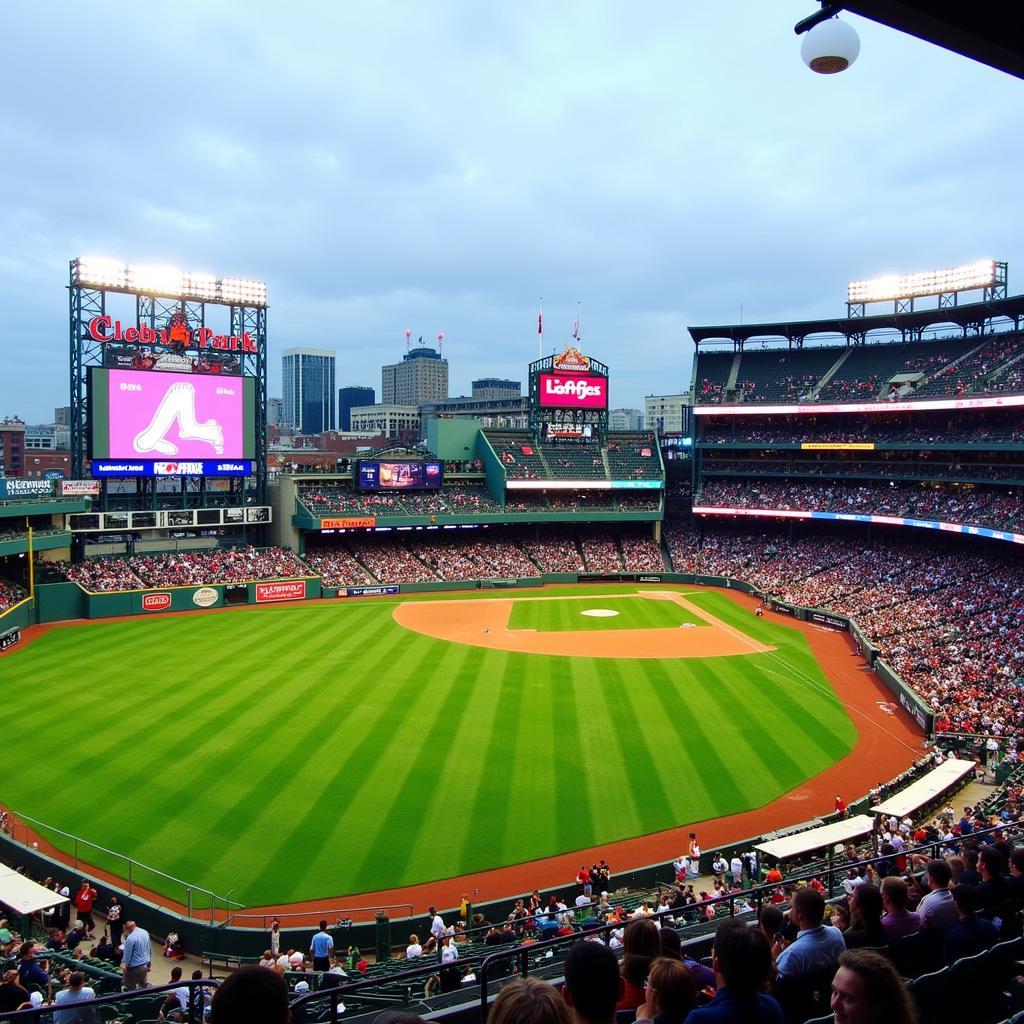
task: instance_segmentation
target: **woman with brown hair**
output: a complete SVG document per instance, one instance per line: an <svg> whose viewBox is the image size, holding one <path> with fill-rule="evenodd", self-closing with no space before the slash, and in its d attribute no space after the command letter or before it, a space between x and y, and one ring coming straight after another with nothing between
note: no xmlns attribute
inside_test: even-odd
<svg viewBox="0 0 1024 1024"><path fill-rule="evenodd" d="M562 996L552 985L535 978L528 977L511 981L502 988L492 1006L487 1018L487 1024L571 1024L569 1009Z"/></svg>
<svg viewBox="0 0 1024 1024"><path fill-rule="evenodd" d="M643 1003L645 998L644 984L653 961L661 955L661 942L658 928L654 921L647 917L633 920L626 926L623 937L623 958L620 971L625 983L623 994L616 1007L616 1011L635 1009Z"/></svg>
<svg viewBox="0 0 1024 1024"><path fill-rule="evenodd" d="M653 1024L681 1024L696 1005L697 991L695 983L689 971L680 961L662 957L652 963L645 988L645 1001L637 1010L636 1023L649 1022Z"/></svg>
<svg viewBox="0 0 1024 1024"><path fill-rule="evenodd" d="M831 1007L837 1024L916 1024L917 1016L911 997L904 982L888 959L877 952L865 949L845 951L839 958L839 967L832 985Z"/></svg>

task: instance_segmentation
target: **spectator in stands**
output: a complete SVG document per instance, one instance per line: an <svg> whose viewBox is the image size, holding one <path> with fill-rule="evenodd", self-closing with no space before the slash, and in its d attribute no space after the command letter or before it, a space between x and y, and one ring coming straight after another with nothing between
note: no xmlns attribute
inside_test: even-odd
<svg viewBox="0 0 1024 1024"><path fill-rule="evenodd" d="M645 986L645 1001L637 1010L636 1024L681 1024L696 1005L697 991L694 980L688 969L677 959L659 957L652 963Z"/></svg>
<svg viewBox="0 0 1024 1024"><path fill-rule="evenodd" d="M715 986L714 972L707 966L687 956L682 949L679 933L673 928L663 925L659 934L662 956L681 961L690 973L698 990L714 990Z"/></svg>
<svg viewBox="0 0 1024 1024"><path fill-rule="evenodd" d="M968 885L958 884L952 888L952 898L960 919L945 931L943 938L942 957L944 963L949 964L962 957L971 956L991 947L998 939L997 929L992 922L977 915L983 905L981 894L977 888Z"/></svg>
<svg viewBox="0 0 1024 1024"><path fill-rule="evenodd" d="M92 988L85 986L85 978L83 973L79 971L73 971L68 975L66 987L57 993L54 999L55 1005L60 1006L96 999L96 993ZM79 1007L74 1010L57 1010L54 1014L54 1024L94 1024L96 1017L95 1009L91 1007Z"/></svg>
<svg viewBox="0 0 1024 1024"><path fill-rule="evenodd" d="M29 991L18 982L18 970L10 969L3 974L3 981L0 985L0 1014L16 1010L29 1001Z"/></svg>
<svg viewBox="0 0 1024 1024"><path fill-rule="evenodd" d="M982 879L977 888L980 899L980 908L983 916L992 917L998 909L1010 896L1010 886L1006 877L1006 861L1002 853L991 845L987 845L980 850L978 856L978 869Z"/></svg>
<svg viewBox="0 0 1024 1024"><path fill-rule="evenodd" d="M592 942L581 942L572 946L565 960L563 997L572 1014L574 1024L613 1024L616 1014L616 1006L624 990L624 986L615 954L604 944Z"/></svg>
<svg viewBox="0 0 1024 1024"><path fill-rule="evenodd" d="M687 1024L783 1024L783 1014L776 1000L765 992L772 967L770 948L762 933L735 918L727 918L718 926L714 940L712 966L717 982L717 993L708 1005L693 1010L687 1018Z"/></svg>
<svg viewBox="0 0 1024 1024"><path fill-rule="evenodd" d="M232 973L218 987L213 997L210 1014L210 1024L290 1024L289 995L287 984L281 976L274 972L262 970L256 966L246 966Z"/></svg>
<svg viewBox="0 0 1024 1024"><path fill-rule="evenodd" d="M123 987L125 991L131 991L146 986L151 962L152 953L149 933L132 921L127 921L124 929L125 935L121 968L123 977Z"/></svg>
<svg viewBox="0 0 1024 1024"><path fill-rule="evenodd" d="M409 943L405 952L405 959L414 959L422 956L423 950L416 933L410 935Z"/></svg>
<svg viewBox="0 0 1024 1024"><path fill-rule="evenodd" d="M48 972L48 961L37 959L37 948L35 943L31 941L25 941L20 948L19 953L18 982L26 988L30 986L47 989L48 992L52 992L51 980Z"/></svg>
<svg viewBox="0 0 1024 1024"><path fill-rule="evenodd" d="M514 979L502 987L487 1017L488 1024L570 1024L570 1015L566 1002L555 988L547 982L531 977Z"/></svg>
<svg viewBox="0 0 1024 1024"><path fill-rule="evenodd" d="M179 986L166 993L166 998L157 1015L158 1019L163 1020L168 1018L179 1021L183 1019L183 1014L188 1010L188 986ZM176 965L171 971L168 984L178 986L181 981L183 970L180 965ZM261 960L260 966L264 966Z"/></svg>
<svg viewBox="0 0 1024 1024"><path fill-rule="evenodd" d="M906 882L898 876L888 876L881 882L881 894L885 912L882 918L882 923L889 943L893 943L907 935L919 932L922 927L921 917L917 912L907 910L909 896Z"/></svg>
<svg viewBox="0 0 1024 1024"><path fill-rule="evenodd" d="M926 871L926 882L928 891L917 907L924 928L937 931L945 931L958 921L959 916L950 891L951 871L946 861L941 859L932 859L927 862Z"/></svg>
<svg viewBox="0 0 1024 1024"><path fill-rule="evenodd" d="M92 910L98 894L96 889L91 886L87 879L83 879L80 888L74 896L73 903L78 915L78 919L83 923L91 938L95 928L92 914Z"/></svg>
<svg viewBox="0 0 1024 1024"><path fill-rule="evenodd" d="M644 983L651 965L661 952L661 945L658 927L648 916L629 921L623 936L623 957L621 971L624 983L623 994L616 1007L616 1011L636 1009L644 1002Z"/></svg>
<svg viewBox="0 0 1024 1024"><path fill-rule="evenodd" d="M789 920L800 930L796 939L782 950L775 963L781 977L796 977L827 968L836 964L840 955L846 949L842 933L836 928L823 924L825 901L822 894L809 887L795 891L789 913Z"/></svg>
<svg viewBox="0 0 1024 1024"><path fill-rule="evenodd" d="M855 889L850 898L851 922L850 928L845 931L843 937L847 948L851 949L866 946L883 947L888 945L888 936L882 921L884 907L881 892L873 883L865 883Z"/></svg>
<svg viewBox="0 0 1024 1024"><path fill-rule="evenodd" d="M835 1018L835 1024L917 1024L917 1014L906 986L888 959L873 950L860 949L844 952L840 957L838 970L832 984L831 1008Z"/></svg>

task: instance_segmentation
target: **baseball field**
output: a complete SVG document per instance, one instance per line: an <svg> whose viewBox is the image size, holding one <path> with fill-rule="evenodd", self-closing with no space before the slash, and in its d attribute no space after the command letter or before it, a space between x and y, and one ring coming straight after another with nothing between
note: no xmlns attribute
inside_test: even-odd
<svg viewBox="0 0 1024 1024"><path fill-rule="evenodd" d="M573 588L342 601L105 621L47 629L0 663L7 698L0 713L8 767L2 800L8 807L252 907L395 888L568 853L763 806L833 765L852 749L859 735L800 630L757 617L728 594L708 589L659 585ZM134 883L184 903L181 886L135 867ZM123 875L119 859L82 846L81 859ZM71 841L40 827L39 836L68 852Z"/></svg>

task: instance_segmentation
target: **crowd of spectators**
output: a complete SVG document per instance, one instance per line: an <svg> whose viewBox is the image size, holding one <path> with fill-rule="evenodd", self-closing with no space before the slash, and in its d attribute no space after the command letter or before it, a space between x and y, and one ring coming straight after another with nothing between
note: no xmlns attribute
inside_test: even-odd
<svg viewBox="0 0 1024 1024"><path fill-rule="evenodd" d="M942 412L815 415L797 414L785 417L702 417L697 444L799 444L803 442L832 443L869 442L899 444L922 443L922 447L933 445L1001 443L1024 443L1024 427L1016 410L994 409L990 410L966 410L955 413Z"/></svg>
<svg viewBox="0 0 1024 1024"><path fill-rule="evenodd" d="M410 543L411 549L420 560L432 568L440 579L453 581L472 579L511 578L533 577L537 575L537 567L516 543L497 535L480 535L476 530L472 534L448 532L423 538L418 537Z"/></svg>
<svg viewBox="0 0 1024 1024"><path fill-rule="evenodd" d="M554 573L563 572L578 573L586 571L581 552L573 535L566 530L545 530L542 536L534 538L524 538L521 544L543 573Z"/></svg>
<svg viewBox="0 0 1024 1024"><path fill-rule="evenodd" d="M1015 488L990 488L889 482L873 484L832 481L828 483L792 480L731 480L712 478L707 480L693 503L700 506L800 511L818 511L907 517L1010 531L1024 529L1024 500Z"/></svg>
<svg viewBox="0 0 1024 1024"><path fill-rule="evenodd" d="M826 609L853 616L884 659L937 713L941 726L949 731L1024 736L1024 565L1005 545L953 548L922 539L878 538L867 544L853 543L843 534L813 534L792 539L780 532L745 531L739 528L710 528L701 533L694 526L672 523L666 532L675 571L745 579L764 593L790 604Z"/></svg>
<svg viewBox="0 0 1024 1024"><path fill-rule="evenodd" d="M664 563L660 547L648 534L631 534L623 533L620 537L621 547L626 568L628 572L643 571L649 571L660 572L664 571Z"/></svg>
<svg viewBox="0 0 1024 1024"><path fill-rule="evenodd" d="M0 579L0 613L5 611L22 600L27 596L27 592L20 585L6 580Z"/></svg>
<svg viewBox="0 0 1024 1024"><path fill-rule="evenodd" d="M342 588L352 586L375 585L379 582L352 554L345 546L310 548L305 555L305 561L312 571L321 577L322 586L329 588Z"/></svg>
<svg viewBox="0 0 1024 1024"><path fill-rule="evenodd" d="M66 578L90 592L107 592L158 587L204 585L214 583L234 583L281 578L309 577L312 571L289 550L278 548L259 549L248 546L243 548L220 548L191 552L179 552L124 558L95 559L76 563L54 563Z"/></svg>
<svg viewBox="0 0 1024 1024"><path fill-rule="evenodd" d="M468 515L480 513L492 514L500 511L500 506L482 483L460 483L447 485L438 491L405 491L398 493L370 492L358 492L343 484L299 486L298 499L313 516L340 514L364 516Z"/></svg>
<svg viewBox="0 0 1024 1024"><path fill-rule="evenodd" d="M985 453L963 452L952 453L930 452L921 453L889 452L880 453L869 459L849 457L854 453L802 453L792 457L786 452L766 453L762 452L748 453L748 458L721 458L716 452L705 455L701 471L706 474L784 475L792 477L899 478L917 479L923 482L940 481L988 482L1024 480L1024 461L1017 461L1015 456L995 456Z"/></svg>
<svg viewBox="0 0 1024 1024"><path fill-rule="evenodd" d="M954 365L947 367L917 389L912 397L930 397L938 395L949 395L956 396L989 391L985 378L1003 364L1022 354L1022 336L1014 331L996 335L980 345L976 350Z"/></svg>
<svg viewBox="0 0 1024 1024"><path fill-rule="evenodd" d="M438 580L437 574L400 542L388 538L383 542L377 537L352 536L347 542L351 553L359 563L366 567L375 579L383 583L409 583Z"/></svg>
<svg viewBox="0 0 1024 1024"><path fill-rule="evenodd" d="M624 571L623 561L617 544L614 537L605 533L594 533L581 536L581 546L586 567L588 572L601 572L616 573Z"/></svg>

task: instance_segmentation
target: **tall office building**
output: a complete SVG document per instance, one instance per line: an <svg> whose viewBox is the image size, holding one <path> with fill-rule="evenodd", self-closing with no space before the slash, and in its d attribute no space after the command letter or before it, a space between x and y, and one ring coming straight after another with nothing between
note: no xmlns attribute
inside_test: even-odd
<svg viewBox="0 0 1024 1024"><path fill-rule="evenodd" d="M433 402L448 398L448 363L437 350L426 347L417 347L408 352L400 363L382 366L382 389L381 404L388 405L415 406L422 402Z"/></svg>
<svg viewBox="0 0 1024 1024"><path fill-rule="evenodd" d="M341 431L351 431L351 411L353 407L371 406L375 404L375 392L372 387L358 386L349 386L338 389L338 424Z"/></svg>
<svg viewBox="0 0 1024 1024"><path fill-rule="evenodd" d="M336 351L296 348L283 352L283 420L301 434L312 435L335 429L335 371Z"/></svg>

